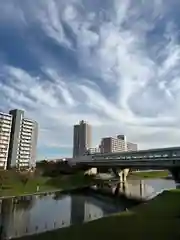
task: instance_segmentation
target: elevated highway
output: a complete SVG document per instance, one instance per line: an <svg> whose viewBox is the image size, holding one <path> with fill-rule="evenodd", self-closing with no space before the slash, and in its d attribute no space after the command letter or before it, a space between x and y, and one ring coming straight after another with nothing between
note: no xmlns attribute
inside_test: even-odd
<svg viewBox="0 0 180 240"><path fill-rule="evenodd" d="M98 168L102 167L111 168L115 172L119 171L118 175L122 175L125 173L119 174L126 169L143 167L167 169L171 172L175 180L176 181L180 181L180 147L173 147L171 148L164 148L144 150L128 152L109 153L103 154L99 154L85 155L78 158L74 159L74 164L78 165L82 167L93 168Z"/></svg>

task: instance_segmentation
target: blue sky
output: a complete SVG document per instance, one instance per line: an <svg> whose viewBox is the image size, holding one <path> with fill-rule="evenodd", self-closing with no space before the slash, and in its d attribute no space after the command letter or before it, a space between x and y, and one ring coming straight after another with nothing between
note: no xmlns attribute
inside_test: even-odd
<svg viewBox="0 0 180 240"><path fill-rule="evenodd" d="M72 156L72 139L73 125L82 119L87 120L93 127L93 147L100 143L100 137L121 134L125 134L129 141L138 143L141 149L157 147L176 146L180 145L180 37L179 33L180 25L180 2L176 0L145 0L50 0L1 0L0 10L0 107L2 112L14 108L20 108L26 110L26 116L37 120L39 124L38 158L64 156Z"/></svg>

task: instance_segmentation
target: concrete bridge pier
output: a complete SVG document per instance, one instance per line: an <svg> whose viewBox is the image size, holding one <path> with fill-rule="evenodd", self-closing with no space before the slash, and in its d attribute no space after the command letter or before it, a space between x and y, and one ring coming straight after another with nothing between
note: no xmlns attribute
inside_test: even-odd
<svg viewBox="0 0 180 240"><path fill-rule="evenodd" d="M96 175L98 172L97 168L89 168L91 169L86 170L84 174L87 175Z"/></svg>
<svg viewBox="0 0 180 240"><path fill-rule="evenodd" d="M180 183L180 167L175 167L177 168L173 167L175 168L170 169L170 171L176 183Z"/></svg>
<svg viewBox="0 0 180 240"><path fill-rule="evenodd" d="M123 170L123 181L125 182L127 179L128 173L129 175L129 169L127 168Z"/></svg>
<svg viewBox="0 0 180 240"><path fill-rule="evenodd" d="M140 183L140 196L143 197L144 197L144 186L145 188L144 180L141 180Z"/></svg>
<svg viewBox="0 0 180 240"><path fill-rule="evenodd" d="M113 168L112 170L117 177L119 177L120 181L121 182L125 182L127 180L128 172L129 174L129 169L115 169Z"/></svg>

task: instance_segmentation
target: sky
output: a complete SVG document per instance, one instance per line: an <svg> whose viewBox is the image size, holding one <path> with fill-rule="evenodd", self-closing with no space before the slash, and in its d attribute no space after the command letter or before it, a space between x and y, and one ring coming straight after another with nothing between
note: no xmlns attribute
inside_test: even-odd
<svg viewBox="0 0 180 240"><path fill-rule="evenodd" d="M102 137L126 134L128 141L138 143L139 149L175 146L180 146L180 25L180 0L135 0L50 0L0 0L0 111L6 111L16 108L25 110L25 116L36 120L39 124L38 153L38 159L72 156L72 147L73 125L83 119L89 122L93 129L93 138L92 147L98 145Z"/></svg>

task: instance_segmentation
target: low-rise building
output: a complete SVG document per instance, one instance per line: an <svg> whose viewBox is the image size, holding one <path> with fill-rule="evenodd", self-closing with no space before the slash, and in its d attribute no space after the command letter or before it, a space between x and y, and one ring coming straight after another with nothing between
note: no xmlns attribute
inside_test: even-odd
<svg viewBox="0 0 180 240"><path fill-rule="evenodd" d="M134 143L128 142L127 143L127 151L137 151L138 149L138 145Z"/></svg>

